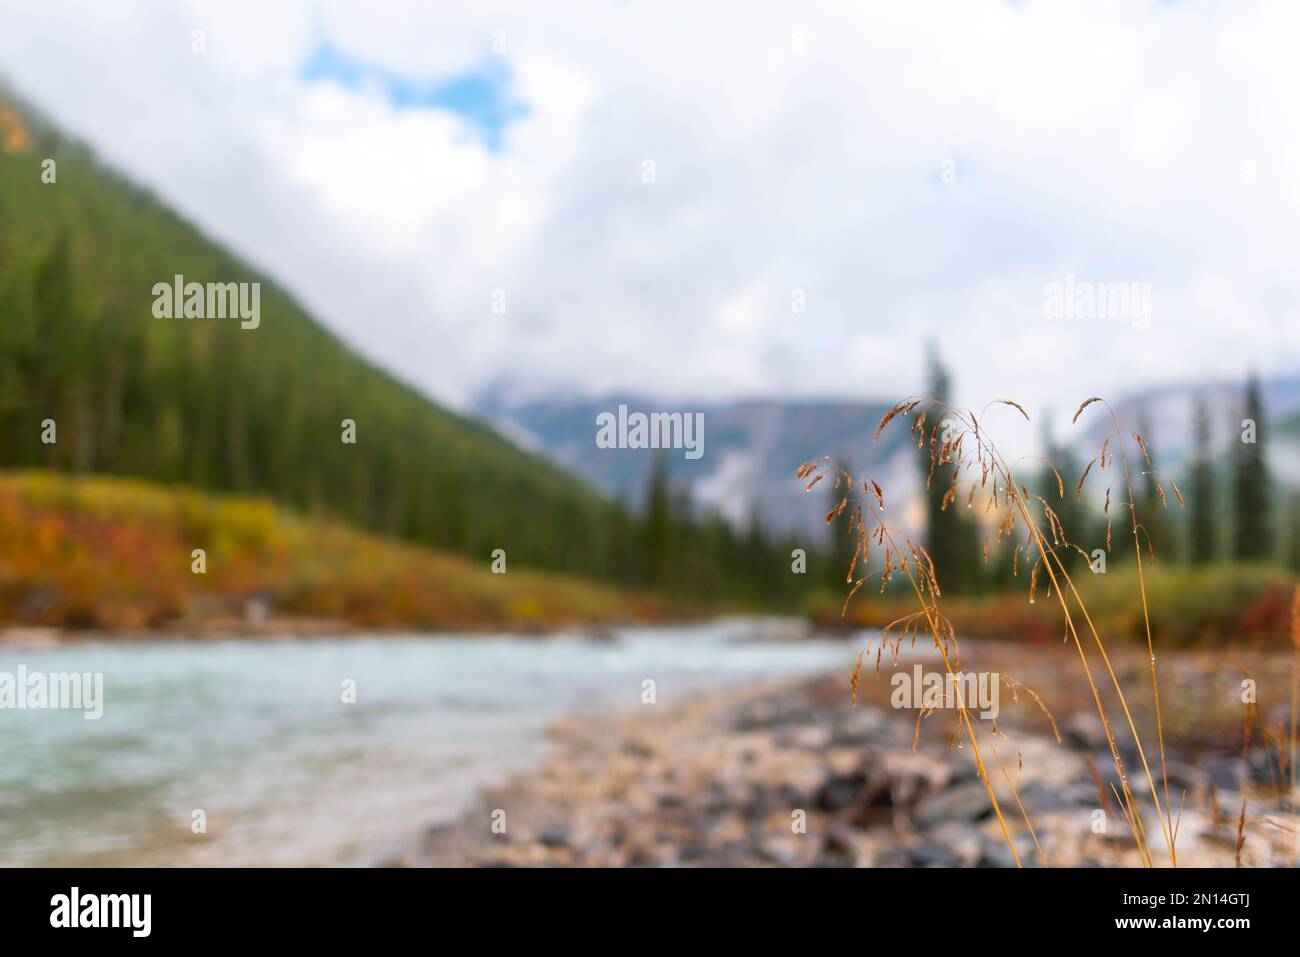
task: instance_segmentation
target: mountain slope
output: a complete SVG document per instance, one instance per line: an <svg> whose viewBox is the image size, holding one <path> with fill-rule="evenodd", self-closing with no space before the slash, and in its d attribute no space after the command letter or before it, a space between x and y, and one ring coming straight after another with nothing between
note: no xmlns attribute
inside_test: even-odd
<svg viewBox="0 0 1300 957"><path fill-rule="evenodd" d="M612 507L577 479L539 457L522 452L486 426L449 412L356 355L308 316L285 291L203 235L144 191L100 166L92 155L0 90L0 466L108 472L188 483L210 489L264 492L301 509L329 513L378 532L464 551L486 560L492 548L507 548L511 561L601 573L608 567ZM235 320L155 318L153 286L178 274L197 282L261 282L260 328L243 330ZM343 419L356 421L356 444L341 442ZM56 160L57 181L42 183L42 160ZM55 444L41 442L46 419L55 421Z"/></svg>

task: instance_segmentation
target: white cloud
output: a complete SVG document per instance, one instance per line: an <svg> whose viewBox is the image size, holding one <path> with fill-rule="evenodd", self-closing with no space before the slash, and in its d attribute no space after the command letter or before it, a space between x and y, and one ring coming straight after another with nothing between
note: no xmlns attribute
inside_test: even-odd
<svg viewBox="0 0 1300 957"><path fill-rule="evenodd" d="M1291 105L1300 70L1290 46L1300 21L1295 4L964 2L936 4L570 3L562 9L505 2L439 10L423 4L81 3L7 4L0 68L55 118L285 283L346 339L439 398L457 403L496 376L579 389L623 388L708 397L759 392L889 396L919 389L923 341L932 337L952 366L960 397L974 404L1008 395L1063 408L1081 396L1196 375L1239 375L1248 366L1293 371L1300 356L1300 286L1291 263L1300 216L1300 121ZM395 109L378 91L303 81L300 68L323 39L356 58L423 81L451 76L491 63L494 30L505 40L512 96L529 107L493 153L449 111ZM1044 319L1041 288L1069 274L1092 282L1150 282L1155 320L1145 331L1112 322ZM208 30L208 54L189 51L193 28ZM791 314L790 292L806 289L808 314ZM508 313L491 313L492 289L507 290ZM640 181L644 159L655 160L657 182Z"/></svg>

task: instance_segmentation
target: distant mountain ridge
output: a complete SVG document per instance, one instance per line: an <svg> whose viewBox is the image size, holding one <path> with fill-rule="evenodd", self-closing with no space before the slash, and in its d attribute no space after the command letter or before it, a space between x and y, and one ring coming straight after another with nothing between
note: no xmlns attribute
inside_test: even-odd
<svg viewBox="0 0 1300 957"><path fill-rule="evenodd" d="M875 429L893 401L747 399L730 402L668 402L643 394L615 393L595 398L559 395L520 397L498 386L479 395L473 409L522 444L581 474L599 488L637 508L644 502L655 457L642 451L598 448L595 441L596 416L625 404L634 409L665 411L687 410L705 412L705 456L693 463L671 452L664 457L671 480L700 511L716 511L737 527L746 527L756 513L766 527L785 533L823 535L828 494L806 494L793 472L801 462L827 455L859 474L867 472L881 482L893 499L907 502L909 519L919 511L923 475L906 428L889 429L873 443ZM1176 478L1182 475L1191 457L1193 401L1199 394L1212 412L1214 443L1226 463L1229 443L1239 435L1243 383L1215 382L1165 387L1132 393L1111 403L1123 428L1148 430L1159 469ZM1282 488L1300 485L1300 375L1262 380L1269 458L1274 477ZM1083 463L1096 454L1111 423L1097 409L1075 429L1060 433Z"/></svg>
<svg viewBox="0 0 1300 957"><path fill-rule="evenodd" d="M732 402L666 402L631 393L617 393L597 399L573 397L510 399L502 390L481 394L473 408L505 433L581 475L606 492L637 508L644 502L657 457L666 466L671 484L687 493L697 510L718 512L737 528L747 528L756 513L765 528L781 533L814 531L823 526L829 494L804 495L795 471L802 462L828 455L841 464L883 476L894 475L900 488L915 484L918 467L905 430L889 432L873 444L872 435L891 403L824 400L744 400ZM623 405L636 410L703 412L705 455L692 462L676 449L650 454L643 450L599 448L595 440L597 416Z"/></svg>

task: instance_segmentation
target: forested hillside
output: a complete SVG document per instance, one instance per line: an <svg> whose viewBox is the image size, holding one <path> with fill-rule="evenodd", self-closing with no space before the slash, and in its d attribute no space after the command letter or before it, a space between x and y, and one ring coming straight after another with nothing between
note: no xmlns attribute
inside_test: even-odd
<svg viewBox="0 0 1300 957"><path fill-rule="evenodd" d="M142 189L103 167L85 147L67 138L0 90L0 468L34 467L138 476L215 490L265 493L300 510L337 517L378 533L463 552L487 560L493 548L506 548L511 562L576 571L596 576L709 593L775 596L796 587L789 570L789 545L736 537L724 524L689 522L659 488L648 524L603 498L579 479L516 447L479 422L452 413L359 357L305 313L284 290L202 234ZM261 282L260 327L243 330L235 320L155 318L153 286L178 274L196 282ZM341 441L344 419L356 421L356 444ZM42 442L43 420L55 420L57 442ZM56 182L42 182L43 160L56 161Z"/></svg>

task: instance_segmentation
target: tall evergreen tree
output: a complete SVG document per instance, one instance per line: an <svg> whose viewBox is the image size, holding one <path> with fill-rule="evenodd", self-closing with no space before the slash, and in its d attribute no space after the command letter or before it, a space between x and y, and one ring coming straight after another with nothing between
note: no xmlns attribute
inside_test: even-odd
<svg viewBox="0 0 1300 957"><path fill-rule="evenodd" d="M1235 444L1234 493L1234 557L1241 561L1263 561L1273 556L1270 514L1270 492L1265 450L1266 429L1258 379L1253 374L1247 382L1240 431Z"/></svg>
<svg viewBox="0 0 1300 957"><path fill-rule="evenodd" d="M1288 567L1295 571L1300 573L1300 495L1292 497L1290 508L1289 533L1286 558Z"/></svg>
<svg viewBox="0 0 1300 957"><path fill-rule="evenodd" d="M828 487L827 505L829 511L835 511L847 496L848 504L844 513L836 515L829 524L826 555L829 559L825 579L829 585L837 591L845 588L846 580L856 544L856 537L849 535L849 514L855 505L855 500L844 482L837 483L829 477L826 483ZM841 471L852 476L852 468L841 461L836 466L837 477ZM861 573L864 569L860 567L854 571Z"/></svg>
<svg viewBox="0 0 1300 957"><path fill-rule="evenodd" d="M1052 437L1050 417L1044 417L1042 442L1045 457L1052 467L1044 467L1039 480L1040 492L1055 513L1069 542L1088 552L1094 547L1090 517L1084 503L1075 498L1075 484L1080 473L1078 460L1068 445L1058 445ZM1059 551L1060 558L1068 567L1081 556L1071 548Z"/></svg>
<svg viewBox="0 0 1300 957"><path fill-rule="evenodd" d="M666 455L661 453L656 456L649 485L645 519L646 563L647 576L652 584L662 586L669 578L671 555L671 503Z"/></svg>
<svg viewBox="0 0 1300 957"><path fill-rule="evenodd" d="M1212 455L1209 416L1204 399L1198 397L1194 403L1193 424L1193 457L1189 473L1188 496L1189 519L1188 523L1189 557L1194 564L1204 564L1217 560L1219 544L1216 519L1217 499L1215 484L1215 471Z"/></svg>
<svg viewBox="0 0 1300 957"><path fill-rule="evenodd" d="M978 531L975 525L962 517L960 509L963 500L960 494L945 508L943 503L953 481L956 464L935 465L932 456L937 457L944 443L944 404L951 400L951 381L936 353L931 349L928 358L928 393L936 404L930 408L925 440L921 448L920 464L924 481L928 481L926 492L926 547L933 561L940 587L949 592L969 590L977 584L979 574L978 557Z"/></svg>
<svg viewBox="0 0 1300 957"><path fill-rule="evenodd" d="M1142 544L1148 555L1154 553L1158 559L1172 557L1174 553L1172 528L1167 515L1168 492L1163 498L1157 488L1157 483L1167 487L1161 476L1155 443L1154 431L1149 420L1144 416L1139 420L1138 431L1145 443L1146 454L1140 458L1140 464L1134 477L1134 490L1138 522L1144 533L1141 538Z"/></svg>
<svg viewBox="0 0 1300 957"><path fill-rule="evenodd" d="M78 365L87 358L80 341L81 324L74 294L78 285L68 233L60 229L48 253L35 269L32 287L35 322L29 367L35 387L36 408L28 427L32 429L47 417L59 424L64 436L63 443L53 443L43 448L45 464L62 465L70 461L64 450L72 448L72 396L80 379Z"/></svg>

